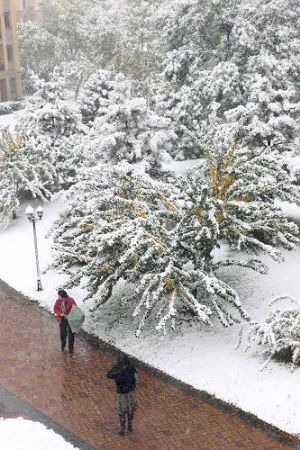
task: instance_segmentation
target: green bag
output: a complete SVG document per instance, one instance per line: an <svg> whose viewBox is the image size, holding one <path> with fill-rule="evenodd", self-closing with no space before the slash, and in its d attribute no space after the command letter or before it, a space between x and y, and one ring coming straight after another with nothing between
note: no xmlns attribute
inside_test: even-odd
<svg viewBox="0 0 300 450"><path fill-rule="evenodd" d="M77 306L73 306L68 316L67 317L69 324L73 333L78 333L83 324L85 317L84 312Z"/></svg>

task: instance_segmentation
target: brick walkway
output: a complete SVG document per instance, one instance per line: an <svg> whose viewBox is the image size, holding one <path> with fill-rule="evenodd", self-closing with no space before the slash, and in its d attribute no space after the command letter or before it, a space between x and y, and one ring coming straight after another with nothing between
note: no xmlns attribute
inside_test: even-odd
<svg viewBox="0 0 300 450"><path fill-rule="evenodd" d="M210 405L143 370L139 370L139 384L137 393L140 405L134 424L134 434L121 438L117 435L118 425L114 410L115 398L115 384L106 378L106 373L115 359L85 341L82 337L76 339L74 355L61 354L58 337L58 326L55 319L32 303L26 302L23 297L10 289L4 284L0 282L0 333L1 343L0 386L22 402L28 404L35 411L55 422L87 444L87 448L110 450L116 449L133 450L166 450L177 449L226 450L241 449L262 450L297 448L298 443L288 439L286 435L281 436L264 432L248 424L241 418ZM17 404L10 413L9 406L0 403L0 415L6 417L19 415Z"/></svg>

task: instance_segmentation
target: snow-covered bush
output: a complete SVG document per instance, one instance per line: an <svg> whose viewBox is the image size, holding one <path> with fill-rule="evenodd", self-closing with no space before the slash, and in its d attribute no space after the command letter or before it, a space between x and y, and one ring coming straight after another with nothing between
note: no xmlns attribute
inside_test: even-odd
<svg viewBox="0 0 300 450"><path fill-rule="evenodd" d="M211 318L217 317L225 327L248 316L241 304L238 293L218 276L218 271L222 266L236 265L265 273L266 269L257 259L243 262L237 260L213 261L213 251L219 244L221 237L216 201L211 196L209 188L203 184L203 180L197 176L178 180L171 178L167 182L155 181L134 166L124 164L113 170L102 166L82 175L82 180L69 192L69 206L56 223L54 239L55 259L53 266L62 270L69 276L68 288L80 284L88 290L92 312L109 300L114 299L113 290L121 279L134 284L135 290L128 303L128 313L137 317L138 335L146 322L154 323L157 329L166 332L168 326L175 327L176 320L186 315L191 316L207 324L211 324Z"/></svg>
<svg viewBox="0 0 300 450"><path fill-rule="evenodd" d="M279 309L269 315L265 321L261 323L255 322L250 323L250 327L248 331L248 349L255 346L259 346L261 355L265 361L265 368L272 358L281 360L292 363L292 368L299 364L300 360L300 309L299 308Z"/></svg>
<svg viewBox="0 0 300 450"><path fill-rule="evenodd" d="M22 109L23 105L21 102L17 102L11 101L9 102L4 102L0 103L0 115L10 114L11 113L18 110Z"/></svg>
<svg viewBox="0 0 300 450"><path fill-rule="evenodd" d="M279 152L267 147L248 148L240 145L237 135L232 140L231 132L224 140L225 131L219 129L214 133L209 146L205 152L205 161L206 171L204 175L204 182L209 186L210 194L214 201L221 236L233 247L258 254L262 252L267 253L276 260L281 261L280 247L290 250L295 249L298 242L298 226L284 215L275 199L300 204L300 192L292 183L288 162ZM194 134L193 138L197 147L198 140Z"/></svg>
<svg viewBox="0 0 300 450"><path fill-rule="evenodd" d="M65 78L60 74L60 70L56 68L48 81L44 81L36 76L33 76L36 88L36 92L28 101L23 113L23 120L25 120L28 131L37 143L45 145L51 149L53 158L53 163L56 170L56 188L60 188L73 183L76 171L79 167L79 163L81 160L76 153L76 147L74 143L81 139L86 130L83 124L80 112L69 104L66 98Z"/></svg>
<svg viewBox="0 0 300 450"><path fill-rule="evenodd" d="M52 162L51 150L44 143L38 142L29 134L25 123L20 123L13 133L6 129L1 132L0 137L0 225L4 227L8 226L12 218L16 218L22 196L28 193L33 197L37 197L44 201L49 199L55 176L55 171Z"/></svg>

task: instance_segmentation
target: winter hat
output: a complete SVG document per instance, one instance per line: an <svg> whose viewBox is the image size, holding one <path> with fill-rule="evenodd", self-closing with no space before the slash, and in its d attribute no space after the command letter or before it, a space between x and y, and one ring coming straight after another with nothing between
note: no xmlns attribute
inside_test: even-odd
<svg viewBox="0 0 300 450"><path fill-rule="evenodd" d="M60 297L68 297L68 295L66 291L62 289L58 289L58 290L57 292Z"/></svg>

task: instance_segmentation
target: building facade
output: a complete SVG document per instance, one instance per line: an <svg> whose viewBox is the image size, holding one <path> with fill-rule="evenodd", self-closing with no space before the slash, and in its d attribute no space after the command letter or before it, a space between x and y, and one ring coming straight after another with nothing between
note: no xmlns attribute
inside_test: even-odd
<svg viewBox="0 0 300 450"><path fill-rule="evenodd" d="M38 21L38 8L37 6L38 0L0 0L0 102L20 100L22 95L21 69L17 31L17 24L27 20Z"/></svg>
<svg viewBox="0 0 300 450"><path fill-rule="evenodd" d="M16 13L16 17L17 23L18 23L29 20L33 22L37 21L39 17L38 0L15 0Z"/></svg>

